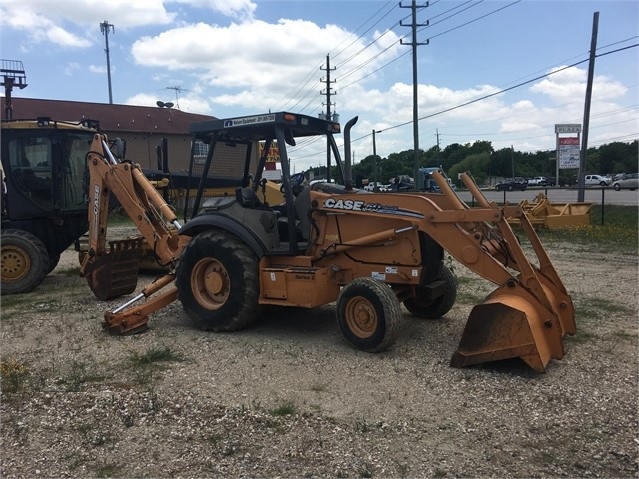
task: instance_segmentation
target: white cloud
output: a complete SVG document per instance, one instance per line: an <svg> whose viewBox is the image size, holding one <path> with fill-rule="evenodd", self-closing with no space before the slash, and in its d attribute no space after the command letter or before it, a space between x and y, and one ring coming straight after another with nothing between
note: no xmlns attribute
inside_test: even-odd
<svg viewBox="0 0 639 479"><path fill-rule="evenodd" d="M92 25L97 30L98 25L105 19L119 28L128 28L160 24L167 24L175 20L175 15L166 11L161 0L149 0L134 2L127 0L111 0L107 2L98 2L91 0L57 1L26 0L3 0L0 9L0 26L26 32L23 48L46 41L63 47L86 48L93 44L90 33L86 31L86 27Z"/></svg>
<svg viewBox="0 0 639 479"><path fill-rule="evenodd" d="M253 18L258 5L250 0L201 0L195 5L216 11L231 18L243 21L246 20L252 20ZM167 3L189 4L193 4L192 0L168 0Z"/></svg>
<svg viewBox="0 0 639 479"><path fill-rule="evenodd" d="M69 76L73 75L74 72L80 69L80 64L76 62L69 62L66 67L65 70L65 74Z"/></svg>
<svg viewBox="0 0 639 479"><path fill-rule="evenodd" d="M347 40L351 41L350 32L334 25L320 26L310 21L281 19L275 24L258 21L235 23L222 27L201 23L177 27L152 37L143 37L133 43L131 53L137 64L151 68L185 72L197 79L188 88L199 88L213 92L212 104L263 111L268 108L301 110L309 106L314 109L322 104L320 92L325 86L319 79L326 74L320 69L327 52L335 45L345 45ZM331 59L332 64L349 59L355 52L362 51L359 55L340 65L339 83L344 85L370 74L394 57L398 48L398 37L392 32L383 35L383 41L365 50L365 39L356 41L336 59ZM360 98L363 103L371 103L371 98L361 93L361 82L351 85L346 93L337 97L342 108ZM331 44L318 43L317 38L331 38ZM307 95L301 101L295 98ZM382 98L378 98L381 107Z"/></svg>
<svg viewBox="0 0 639 479"><path fill-rule="evenodd" d="M88 68L91 73L102 74L106 74L107 70L106 66L100 65L90 65ZM113 67L112 70L113 72Z"/></svg>

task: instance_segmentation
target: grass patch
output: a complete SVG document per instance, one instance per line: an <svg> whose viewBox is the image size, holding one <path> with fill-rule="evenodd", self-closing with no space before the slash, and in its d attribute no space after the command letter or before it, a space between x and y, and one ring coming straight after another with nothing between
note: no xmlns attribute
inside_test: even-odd
<svg viewBox="0 0 639 479"><path fill-rule="evenodd" d="M458 303L475 305L473 304L479 304L483 303L488 293L482 294L477 294L469 292L457 290L456 301Z"/></svg>
<svg viewBox="0 0 639 479"><path fill-rule="evenodd" d="M119 206L109 213L108 218L108 223L109 227L135 226L135 224L130 218L124 209Z"/></svg>
<svg viewBox="0 0 639 479"><path fill-rule="evenodd" d="M25 364L20 362L15 359L10 359L6 361L0 361L0 370L1 388L2 392L15 393L22 389L31 373L31 369Z"/></svg>
<svg viewBox="0 0 639 479"><path fill-rule="evenodd" d="M143 366L149 366L164 362L180 362L184 361L184 356L180 353L171 350L171 348L167 346L151 346L148 350L142 353L134 352L131 353L129 359L134 365Z"/></svg>
<svg viewBox="0 0 639 479"><path fill-rule="evenodd" d="M636 332L632 332L624 330L620 331L615 331L613 334L617 337L624 340L636 341L638 337L638 335Z"/></svg>
<svg viewBox="0 0 639 479"><path fill-rule="evenodd" d="M97 478L104 478L113 477L119 475L121 471L121 467L117 464L108 462L107 463L106 458L104 463L98 467L96 469L95 473Z"/></svg>
<svg viewBox="0 0 639 479"><path fill-rule="evenodd" d="M75 392L82 390L85 383L92 382L98 382L102 380L103 376L97 373L94 369L92 362L77 360L72 360L68 371L62 379L62 382L65 384L68 391Z"/></svg>
<svg viewBox="0 0 639 479"><path fill-rule="evenodd" d="M327 391L328 387L328 384L326 383L313 383L315 384L311 385L311 391L316 392L323 392Z"/></svg>
<svg viewBox="0 0 639 479"><path fill-rule="evenodd" d="M26 294L17 294L13 295L2 296L1 305L3 310L2 313L3 318L6 308L10 308L20 306L25 303L33 300Z"/></svg>
<svg viewBox="0 0 639 479"><path fill-rule="evenodd" d="M75 266L77 267L71 267L60 270L57 270L57 274L58 273L64 276L71 277L80 277L80 266Z"/></svg>
<svg viewBox="0 0 639 479"><path fill-rule="evenodd" d="M627 254L637 255L637 251L639 244L638 208L633 206L611 205L604 205L604 225L601 224L601 205L594 205L591 211L591 224L574 229L540 229L538 233L544 244L555 242L568 242L584 246L590 251Z"/></svg>
<svg viewBox="0 0 639 479"><path fill-rule="evenodd" d="M599 337L599 336L593 333L584 330L583 327L578 327L576 332L574 335L568 336L569 340L576 343L583 343L590 342L595 339Z"/></svg>
<svg viewBox="0 0 639 479"><path fill-rule="evenodd" d="M580 298L574 299L575 307L575 316L582 319L594 319L601 318L612 313L631 314L635 314L636 311L632 308L613 300L599 297L589 297L587 298Z"/></svg>
<svg viewBox="0 0 639 479"><path fill-rule="evenodd" d="M286 403L281 405L275 408L271 411L272 415L277 416L284 416L291 415L295 414L296 410L295 406L292 403L288 402Z"/></svg>

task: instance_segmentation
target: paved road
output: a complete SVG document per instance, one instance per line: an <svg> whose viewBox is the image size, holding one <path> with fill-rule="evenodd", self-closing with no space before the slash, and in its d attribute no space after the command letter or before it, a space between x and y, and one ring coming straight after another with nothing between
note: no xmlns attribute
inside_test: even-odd
<svg viewBox="0 0 639 479"><path fill-rule="evenodd" d="M483 190L484 195L491 201L495 201L499 203L506 201L514 205L524 199L531 201L540 193L545 193L551 202L560 203L577 202L578 194L578 190L571 188L531 188L524 191L517 191L507 192L491 190ZM620 205L639 206L639 192L627 190L615 191L610 188L603 189L603 203ZM585 202L590 202L598 204L602 203L602 188L586 188L584 198ZM467 191L462 190L457 193L463 201L471 205L471 194Z"/></svg>

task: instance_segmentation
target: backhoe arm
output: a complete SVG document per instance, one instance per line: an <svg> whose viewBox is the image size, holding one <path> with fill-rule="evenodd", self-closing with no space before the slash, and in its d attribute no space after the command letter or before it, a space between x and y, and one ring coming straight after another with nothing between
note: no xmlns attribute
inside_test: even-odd
<svg viewBox="0 0 639 479"><path fill-rule="evenodd" d="M81 274L85 276L90 287L97 298L105 300L133 292L137 284L138 266L143 239L145 240L161 263L173 270L182 250L190 238L177 235L177 230L181 227L174 212L143 173L138 165L129 161L118 161L110 151L106 135L97 133L94 137L87 159L90 180L89 187L89 250L81 265ZM111 242L109 252L107 248L108 209L111 194L115 197L140 233L142 237Z"/></svg>

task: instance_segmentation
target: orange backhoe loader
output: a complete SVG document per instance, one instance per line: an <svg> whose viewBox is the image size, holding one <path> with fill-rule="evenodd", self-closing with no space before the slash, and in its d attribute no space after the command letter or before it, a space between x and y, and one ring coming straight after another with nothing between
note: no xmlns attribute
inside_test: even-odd
<svg viewBox="0 0 639 479"><path fill-rule="evenodd" d="M341 132L339 124L309 116L282 112L212 121L192 124L193 143L189 174L201 184L196 193L186 200L183 225L134 163L117 159L109 150L105 136L96 135L88 155L91 182L90 249L81 268L96 296L108 299L133 290L135 256L136 246L127 244L108 252L104 249L107 217L103 206L113 192L169 272L120 307L105 313L105 329L122 335L146 328L149 315L178 298L189 318L203 330L229 331L247 327L259 316L263 304L312 308L336 301L337 324L344 337L357 348L372 352L386 350L395 340L404 316L400 303L416 318L438 318L448 313L456 300L457 280L444 263L444 250L472 271L498 285L485 301L473 308L451 365L457 367L510 358L520 358L536 371L543 372L550 360L564 357L563 337L576 331L572 301L530 223L519 206L498 206L487 201L468 174L461 178L480 206L472 209L460 200L440 171L431 173L439 188L439 193L374 193L352 187L350 159L350 130L357 117L347 123L344 130L345 162L340 157L334 135ZM304 174L291 174L288 150L300 138L322 135L327 138L343 184L326 182L305 186ZM272 205L265 201L262 176L267 158L257 154L260 141L266 153L276 144L281 158L283 205ZM235 196L207 197L205 184L211 176L227 177L235 173L242 175ZM517 216L537 258L537 266L528 259L507 220ZM112 279L114 275L127 284L123 286Z"/></svg>

